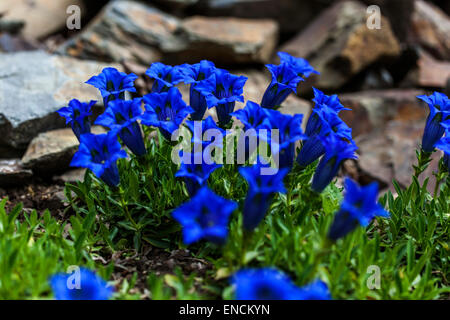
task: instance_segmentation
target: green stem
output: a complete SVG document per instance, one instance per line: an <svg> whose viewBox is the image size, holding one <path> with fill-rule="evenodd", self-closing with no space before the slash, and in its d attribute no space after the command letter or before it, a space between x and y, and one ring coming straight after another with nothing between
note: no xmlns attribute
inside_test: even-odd
<svg viewBox="0 0 450 320"><path fill-rule="evenodd" d="M125 212L125 214L129 222L132 224L136 231L140 231L138 230L140 229L138 225L134 220L131 215L128 209L128 206L125 200L124 195L123 189L120 189L120 195L121 205Z"/></svg>
<svg viewBox="0 0 450 320"><path fill-rule="evenodd" d="M432 152L426 152L421 149L420 152L416 151L418 161L418 165L417 166L413 166L415 173L415 177L417 178L427 169L430 162L431 162L431 158Z"/></svg>

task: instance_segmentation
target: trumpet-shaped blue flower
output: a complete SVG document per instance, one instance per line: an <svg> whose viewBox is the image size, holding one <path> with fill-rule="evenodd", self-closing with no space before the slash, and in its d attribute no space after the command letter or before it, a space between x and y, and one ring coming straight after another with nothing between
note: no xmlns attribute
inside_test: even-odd
<svg viewBox="0 0 450 320"><path fill-rule="evenodd" d="M278 164L280 169L286 168L291 169L292 167L295 155L295 143L296 141L305 139L306 137L303 133L301 126L303 118L303 114L287 115L276 110L268 109L264 109L268 117L271 127L270 136L267 142L270 144L273 156L278 158Z"/></svg>
<svg viewBox="0 0 450 320"><path fill-rule="evenodd" d="M306 59L294 57L289 54L285 52L278 52L278 54L281 63L286 63L293 69L296 74L302 77L308 77L312 74L321 74L313 68Z"/></svg>
<svg viewBox="0 0 450 320"><path fill-rule="evenodd" d="M91 85L95 87L100 91L103 98L105 109L107 106L108 102L117 99L125 99L125 91L132 92L137 92L134 86L134 82L138 77L132 73L127 75L126 73L118 71L117 69L108 67L103 69L99 75L91 77L86 83Z"/></svg>
<svg viewBox="0 0 450 320"><path fill-rule="evenodd" d="M96 101L93 100L88 103L83 103L76 99L72 99L69 103L67 107L64 107L58 110L58 114L66 119L66 124L70 124L74 133L79 141L81 135L87 133L91 133L91 126L89 118L92 114L91 108L95 105Z"/></svg>
<svg viewBox="0 0 450 320"><path fill-rule="evenodd" d="M137 121L139 120L142 114L141 104L143 99L139 98L136 98L132 100L115 100L110 102L104 113L97 118L95 124L110 128L112 131L117 132L125 145L135 154L139 156L145 155L146 151L141 129Z"/></svg>
<svg viewBox="0 0 450 320"><path fill-rule="evenodd" d="M204 141L203 138L206 138L205 133L209 130L215 130L220 133L223 137L226 135L226 131L221 128L217 126L215 122L211 116L208 116L207 118L201 121L197 121L189 120L185 122L192 134L192 142L195 144L200 144L204 147L211 145L218 145L222 143L222 141L217 141L213 140L211 141Z"/></svg>
<svg viewBox="0 0 450 320"><path fill-rule="evenodd" d="M329 291L325 283L318 281L302 288L296 286L294 282L284 273L274 268L264 268L260 269L244 269L239 271L232 277L231 281L235 289L235 296L237 300L327 300L331 299Z"/></svg>
<svg viewBox="0 0 450 320"><path fill-rule="evenodd" d="M258 164L248 167L240 167L239 170L240 174L245 178L249 186L246 198L244 203L243 220L244 228L250 231L256 228L263 219L267 212L271 204L274 197L277 192L285 193L286 190L282 181L288 172L288 169L272 169L274 172L265 172L261 169L270 169L270 165L264 165L258 162Z"/></svg>
<svg viewBox="0 0 450 320"><path fill-rule="evenodd" d="M377 183L373 183L365 187L361 187L355 182L348 178L345 178L345 196L339 211L336 214L333 222L328 233L328 237L332 240L336 240L343 237L354 229L359 225L366 227L374 217L379 216L389 218L389 214L383 207L377 203L378 187Z"/></svg>
<svg viewBox="0 0 450 320"><path fill-rule="evenodd" d="M435 147L443 151L444 152L444 156L443 158L444 164L448 169L449 173L450 171L450 125L448 126L447 127L445 137L444 137L435 144Z"/></svg>
<svg viewBox="0 0 450 320"><path fill-rule="evenodd" d="M315 117L319 120L316 123L316 129L313 131L304 144L297 157L297 161L301 167L305 167L315 161L324 154L325 148L321 142L321 138L331 134L333 134L342 139L352 141L352 130L339 117L335 111L325 106L321 108L314 108L311 117Z"/></svg>
<svg viewBox="0 0 450 320"><path fill-rule="evenodd" d="M217 244L223 244L226 240L228 233L228 226L230 215L238 208L235 202L222 198L214 193L206 187L202 187L190 201L175 209L172 215L183 227L183 242L188 245L203 239L210 241Z"/></svg>
<svg viewBox="0 0 450 320"><path fill-rule="evenodd" d="M244 102L243 89L248 78L243 76L236 76L223 69L215 69L214 75L196 86L196 90L202 93L205 97L208 108L216 107L216 111L220 127L228 125L231 120L231 114L234 110L236 101Z"/></svg>
<svg viewBox="0 0 450 320"><path fill-rule="evenodd" d="M341 103L337 95L327 96L321 91L313 87L315 98L314 96L313 102L316 102L312 113L308 120L305 131L309 138L315 134L318 134L321 128L321 120L317 111L325 108L326 109L333 111L337 114L343 110L350 110L349 108L345 108Z"/></svg>
<svg viewBox="0 0 450 320"><path fill-rule="evenodd" d="M301 81L305 80L297 74L287 63L283 63L279 65L274 65L270 64L266 65L272 75L272 79L262 98L261 107L266 108L274 109L281 105L284 100L292 93L296 93L298 84Z"/></svg>
<svg viewBox="0 0 450 320"><path fill-rule="evenodd" d="M203 117L207 107L207 103L205 97L197 88L198 84L208 79L213 76L216 69L214 63L206 60L202 60L201 62L193 65L187 64L181 65L180 68L184 83L190 84L190 105L195 111L189 116L193 120L201 120Z"/></svg>
<svg viewBox="0 0 450 320"><path fill-rule="evenodd" d="M128 157L125 151L121 150L121 146L117 139L117 135L111 131L109 133L96 135L90 133L81 135L79 150L75 154L70 165L73 167L81 167L89 169L99 178L103 180L108 185L113 187L119 185L120 179L117 165L116 163L118 159Z"/></svg>
<svg viewBox="0 0 450 320"><path fill-rule="evenodd" d="M179 171L174 175L177 177L181 177L184 181L189 194L192 198L202 187L206 186L207 182L211 173L221 166L215 163L210 159L207 161L205 161L205 155L200 152L196 153L192 152L185 155L181 157L181 165ZM184 161L184 159L188 159L188 161Z"/></svg>
<svg viewBox="0 0 450 320"><path fill-rule="evenodd" d="M159 93L168 91L172 87L177 84L183 81L183 75L179 66L173 66L162 64L164 63L156 62L151 64L150 68L146 71L146 75L155 80L152 89L152 93Z"/></svg>
<svg viewBox="0 0 450 320"><path fill-rule="evenodd" d="M426 152L434 152L435 144L441 139L445 132L444 127L440 124L450 122L450 99L444 94L438 92L434 92L431 96L422 95L417 97L427 103L430 109L430 113L427 120L422 140L422 150Z"/></svg>
<svg viewBox="0 0 450 320"><path fill-rule="evenodd" d="M179 128L180 125L187 116L193 111L192 108L188 107L182 98L180 91L176 87L172 87L166 92L146 94L143 98L146 110L140 119L142 119L141 123L148 126L158 127L165 138L170 141L172 133Z"/></svg>
<svg viewBox="0 0 450 320"><path fill-rule="evenodd" d="M53 291L55 299L60 300L108 300L112 295L114 291L112 287L107 284L108 283L91 270L84 268L80 268L79 273L79 282L73 274L62 273L54 275L50 279L50 285Z"/></svg>
<svg viewBox="0 0 450 320"><path fill-rule="evenodd" d="M314 174L312 184L312 189L317 192L321 193L337 174L342 161L346 159L357 159L355 152L358 148L354 142L349 143L341 139L334 134L332 134L325 137L321 138L322 143L325 149L325 153L318 165Z"/></svg>

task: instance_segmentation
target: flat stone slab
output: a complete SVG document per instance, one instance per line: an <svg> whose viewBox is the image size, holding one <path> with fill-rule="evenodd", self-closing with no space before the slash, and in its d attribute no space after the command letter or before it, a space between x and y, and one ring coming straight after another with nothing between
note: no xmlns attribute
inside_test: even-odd
<svg viewBox="0 0 450 320"><path fill-rule="evenodd" d="M108 65L96 62L79 60L72 58L48 54L40 51L32 51L7 54L0 54L0 146L6 146L18 149L25 149L27 145L38 133L58 128L65 127L65 121L55 112L60 108L66 106L70 100L75 98L84 101L97 100L99 104L103 104L98 90L84 83L93 75L100 73L102 69Z"/></svg>

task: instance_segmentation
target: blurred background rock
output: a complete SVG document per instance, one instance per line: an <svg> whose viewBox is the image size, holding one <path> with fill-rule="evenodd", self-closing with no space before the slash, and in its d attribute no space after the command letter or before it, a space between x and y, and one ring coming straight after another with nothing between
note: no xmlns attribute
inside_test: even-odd
<svg viewBox="0 0 450 320"><path fill-rule="evenodd" d="M390 187L393 177L404 185L408 184L415 155L415 147L419 144L428 108L416 99L416 95L438 91L450 93L450 1L400 0L372 0L350 1L326 0L150 0L144 1L108 0L1 0L0 5L0 141L0 188L38 179L44 181L80 178L83 172L64 174L75 146L65 132L53 131L64 127L64 123L54 113L72 98L101 100L96 91L82 83L108 65L141 75L136 84L143 94L148 91L149 82L143 74L150 64L157 61L173 64L210 59L220 66L250 77L246 90L246 99L259 101L270 79L263 65L267 63L277 63L276 52L281 50L306 59L322 74L299 85L298 97L291 97L284 108L284 112L310 114L312 87L318 87L326 92L339 94L343 103L354 111L342 113L344 120L353 128L355 137L360 147L360 161L346 164L343 173L351 175L362 183L377 181L384 187ZM81 10L81 30L67 30L68 5L77 5ZM381 28L372 30L367 27L369 5L378 5L382 11Z"/></svg>

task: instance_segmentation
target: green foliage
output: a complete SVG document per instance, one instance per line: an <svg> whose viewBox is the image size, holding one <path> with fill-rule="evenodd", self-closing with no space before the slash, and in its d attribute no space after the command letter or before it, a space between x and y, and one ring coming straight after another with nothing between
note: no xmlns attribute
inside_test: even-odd
<svg viewBox="0 0 450 320"><path fill-rule="evenodd" d="M35 210L28 214L22 211L22 207L18 205L11 212L7 213L5 207L7 199L3 199L0 203L0 299L25 299L48 298L52 296L48 280L51 275L60 272L65 272L69 265L85 265L93 268L94 264L89 253L96 250L87 244L83 229L88 233L93 217L88 215L83 219L73 216L71 222L73 228L66 222L61 224L49 214L46 210L40 218Z"/></svg>

